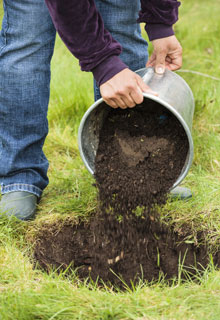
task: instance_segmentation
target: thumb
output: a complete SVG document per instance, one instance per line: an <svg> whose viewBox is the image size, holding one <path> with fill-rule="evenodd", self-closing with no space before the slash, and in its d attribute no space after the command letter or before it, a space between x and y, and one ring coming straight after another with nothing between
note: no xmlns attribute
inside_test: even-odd
<svg viewBox="0 0 220 320"><path fill-rule="evenodd" d="M161 52L156 55L155 69L156 73L161 74L163 74L165 71L165 61L166 57L165 53Z"/></svg>

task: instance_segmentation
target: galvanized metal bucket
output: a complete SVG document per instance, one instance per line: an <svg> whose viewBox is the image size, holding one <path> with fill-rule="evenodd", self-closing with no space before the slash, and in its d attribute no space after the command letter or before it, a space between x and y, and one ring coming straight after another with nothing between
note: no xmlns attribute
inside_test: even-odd
<svg viewBox="0 0 220 320"><path fill-rule="evenodd" d="M179 121L184 129L188 139L189 147L188 153L183 167L181 173L174 184L171 189L175 188L186 176L192 163L193 157L193 141L191 133L194 110L194 100L192 92L187 83L177 74L166 69L165 73L161 75L155 73L153 68L144 68L135 72L140 75L145 83L153 90L159 94L159 96L154 96L150 94L144 93L144 98L147 99L152 100L163 106L171 112ZM90 107L84 115L79 126L78 137L78 143L81 157L86 167L91 174L94 174L95 166L95 158L99 142L99 134L103 124L111 108L104 103L103 99L99 99Z"/></svg>

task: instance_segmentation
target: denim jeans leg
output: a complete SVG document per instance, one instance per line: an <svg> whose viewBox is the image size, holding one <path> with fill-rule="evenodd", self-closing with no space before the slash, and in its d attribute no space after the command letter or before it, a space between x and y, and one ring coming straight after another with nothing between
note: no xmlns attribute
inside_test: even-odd
<svg viewBox="0 0 220 320"><path fill-rule="evenodd" d="M25 191L33 193L39 197L48 183L47 171L48 169L48 162L42 150L43 145L48 131L47 111L48 107L50 79L50 63L53 52L55 39L55 29L49 15L48 10L43 0L3 0L4 10L4 15L0 37L0 181L2 194L14 191Z"/></svg>
<svg viewBox="0 0 220 320"><path fill-rule="evenodd" d="M138 15L140 8L140 0L95 0L96 6L102 17L104 21L105 27L112 35L114 39L118 41L122 45L123 51L120 56L123 62L127 64L132 71L135 71L139 69L144 68L148 59L148 45L146 41L142 38L140 26L137 22ZM94 81L94 85L95 101L101 97L99 89Z"/></svg>

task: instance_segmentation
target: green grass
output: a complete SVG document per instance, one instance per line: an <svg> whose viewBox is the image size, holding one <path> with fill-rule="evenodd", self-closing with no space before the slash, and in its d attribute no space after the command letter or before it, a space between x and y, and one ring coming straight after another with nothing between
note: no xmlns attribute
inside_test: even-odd
<svg viewBox="0 0 220 320"><path fill-rule="evenodd" d="M44 149L50 163L49 175L50 181L40 204L36 220L28 224L4 220L0 220L0 319L123 319L168 319L203 319L218 320L220 312L220 272L211 265L202 275L198 274L198 280L195 284L189 280L185 282L177 281L170 287L162 280L157 283L140 285L136 290L116 293L107 288L102 290L86 283L80 283L74 275L57 275L55 271L48 275L33 268L33 264L30 255L32 243L28 243L27 239L35 239L37 230L44 224L61 223L67 219L74 220L80 217L87 219L96 206L96 189L92 187L93 179L85 168L79 155L77 144L77 130L82 115L93 102L92 75L81 72L77 62L66 49L58 38L52 64L51 96L49 110L50 131ZM188 241L197 242L197 232L206 231L206 241L211 253L218 249L220 241L220 134L220 82L190 73L179 73L189 84L195 96L196 106L193 127L193 136L195 147L195 155L193 165L183 184L191 188L194 194L193 199L187 202L177 202L168 203L161 212L161 219L167 224L171 224L180 232L186 226L192 230L192 234ZM212 0L182 0L180 20L176 26L176 33L182 44L184 53L183 69L192 70L220 77L220 43L219 39L220 27L220 2Z"/></svg>

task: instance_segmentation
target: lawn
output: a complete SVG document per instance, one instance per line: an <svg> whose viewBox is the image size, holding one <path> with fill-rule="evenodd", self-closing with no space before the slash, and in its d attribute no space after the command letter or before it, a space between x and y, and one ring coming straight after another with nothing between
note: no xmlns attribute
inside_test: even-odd
<svg viewBox="0 0 220 320"><path fill-rule="evenodd" d="M137 319L141 320L156 319L191 319L204 319L216 320L220 318L220 271L212 264L212 258L220 246L220 94L220 43L219 39L220 27L220 2L212 0L183 0L180 12L180 19L175 28L177 36L183 47L183 68L179 73L189 84L194 94L196 105L193 126L193 136L195 152L192 168L183 183L193 190L193 198L187 202L168 202L161 212L161 221L174 227L177 232L186 226L192 231L186 242L196 243L198 234L205 233L207 246L210 254L210 266L203 272L198 272L197 281L176 279L169 285L162 279L157 282L141 284L134 289L123 292L115 292L111 288L99 289L97 285L80 282L74 274L57 273L54 269L48 274L38 269L31 260L33 247L38 238L38 233L42 228L55 226L60 229L65 222L74 223L80 218L88 220L90 215L96 208L96 190L92 185L94 181L85 168L79 155L77 143L77 132L80 121L84 113L93 102L92 74L81 72L76 59L72 57L58 38L52 63L51 95L48 115L50 130L44 149L50 163L49 175L50 183L40 202L35 222L25 223L0 219L0 319L19 319L23 320L38 319L124 319Z"/></svg>

